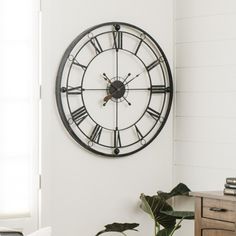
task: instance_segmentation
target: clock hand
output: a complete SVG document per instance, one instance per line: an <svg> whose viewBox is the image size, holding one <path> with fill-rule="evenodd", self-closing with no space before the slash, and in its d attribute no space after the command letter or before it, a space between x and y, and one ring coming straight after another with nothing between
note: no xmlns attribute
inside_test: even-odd
<svg viewBox="0 0 236 236"><path fill-rule="evenodd" d="M112 98L112 94L107 95L105 98L104 96L103 102L104 100L103 106L105 106L108 101Z"/></svg>
<svg viewBox="0 0 236 236"><path fill-rule="evenodd" d="M105 73L103 73L102 76L102 78L110 84L112 84L111 80L109 79Z"/></svg>
<svg viewBox="0 0 236 236"><path fill-rule="evenodd" d="M124 99L130 107L131 103L123 96Z"/></svg>
<svg viewBox="0 0 236 236"><path fill-rule="evenodd" d="M113 95L120 89L125 86L138 77L143 73L147 70L145 70L141 72L135 76L127 82L125 84L125 82L131 74L132 73L128 73L128 74L123 82L123 85L118 88L116 88L116 90L112 93L108 95L105 97L104 96L104 101L106 101L106 102L112 98L112 94Z"/></svg>
<svg viewBox="0 0 236 236"><path fill-rule="evenodd" d="M112 94L110 94L106 96L103 101L104 101L103 106L105 106L108 101L112 98ZM130 107L131 103L123 96L124 99Z"/></svg>
<svg viewBox="0 0 236 236"><path fill-rule="evenodd" d="M127 79L131 74L132 73L128 73L128 74L124 80L123 83L123 85L118 88L115 87L110 83L112 81L108 80L111 81L109 82L113 88L115 88L115 91L110 94L107 95L104 99L104 101L111 99L112 96L110 98L110 95L113 95L117 92L120 90L118 89L120 89L125 85L128 83L124 84ZM102 77L106 80L109 79L106 75L105 73L102 74L107 77Z"/></svg>
<svg viewBox="0 0 236 236"><path fill-rule="evenodd" d="M104 78L106 82L107 81L111 86L112 87L115 89L115 93L116 91L116 87L113 86L111 81L106 74L107 73L103 73L102 78ZM112 98L112 95L110 94L108 95L102 100L106 103L103 103L103 106L105 106L108 101Z"/></svg>
<svg viewBox="0 0 236 236"><path fill-rule="evenodd" d="M110 79L109 79L105 73L104 72L102 78L104 78L111 86L111 88L112 86L115 90L116 88L112 83Z"/></svg>
<svg viewBox="0 0 236 236"><path fill-rule="evenodd" d="M125 82L131 74L132 73L128 73L128 74L124 80L123 83L125 83Z"/></svg>
<svg viewBox="0 0 236 236"><path fill-rule="evenodd" d="M132 79L126 83L125 82L131 74L132 73L128 73L128 74L124 80L123 83L123 85L118 88L117 88L111 85L114 89L115 88L115 91L110 94L108 94L108 95L104 97L103 101L106 102L102 105L105 106L106 104L113 96L115 94L123 87L134 79L138 76L144 72L141 72ZM102 74L106 77L102 77L106 80L108 79L108 81L110 81L108 77L107 77L105 73ZM124 100L129 104L127 105L131 105L131 103L124 97L123 96Z"/></svg>
<svg viewBox="0 0 236 236"><path fill-rule="evenodd" d="M145 70L144 70L138 74L128 81L129 82L124 83L123 87L124 86L128 84L135 79L145 72L147 71ZM127 78L126 78L124 82L125 82Z"/></svg>
<svg viewBox="0 0 236 236"><path fill-rule="evenodd" d="M119 88L115 88L115 91L110 94L109 93L106 97L105 96L103 100L106 102L111 99L114 94L118 92L117 91L129 83L136 78L141 74L145 72L143 71L141 72L134 77L132 79L125 83L125 82L131 74L132 73L128 73L128 74L124 80L123 82L123 86L122 84Z"/></svg>

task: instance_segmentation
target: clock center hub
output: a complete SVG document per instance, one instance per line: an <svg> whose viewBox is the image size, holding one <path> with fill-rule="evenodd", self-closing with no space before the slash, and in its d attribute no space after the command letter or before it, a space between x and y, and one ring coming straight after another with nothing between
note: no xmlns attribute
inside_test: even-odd
<svg viewBox="0 0 236 236"><path fill-rule="evenodd" d="M124 95L126 91L126 90L125 86L123 82L118 80L115 80L115 81L111 83L109 89L108 88L109 94L111 94L113 98L118 99L122 98Z"/></svg>

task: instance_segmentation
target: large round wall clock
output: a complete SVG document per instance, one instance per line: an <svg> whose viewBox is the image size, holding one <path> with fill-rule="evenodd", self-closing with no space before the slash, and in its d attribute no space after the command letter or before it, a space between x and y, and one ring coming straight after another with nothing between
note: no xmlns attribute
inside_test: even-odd
<svg viewBox="0 0 236 236"><path fill-rule="evenodd" d="M58 71L56 82L56 100L60 116L65 127L74 140L90 151L104 156L115 157L120 157L130 155L141 150L151 143L158 135L164 126L170 112L173 94L173 88L171 72L167 59L161 48L151 35L138 27L127 23L117 22L108 22L90 28L86 30L73 40L66 50L62 58Z"/></svg>

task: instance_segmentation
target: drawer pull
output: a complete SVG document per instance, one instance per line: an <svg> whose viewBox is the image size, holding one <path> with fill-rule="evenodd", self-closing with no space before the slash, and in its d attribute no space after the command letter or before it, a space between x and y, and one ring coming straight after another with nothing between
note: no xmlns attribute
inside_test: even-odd
<svg viewBox="0 0 236 236"><path fill-rule="evenodd" d="M208 210L216 212L226 212L227 210L228 209L214 207L212 207Z"/></svg>

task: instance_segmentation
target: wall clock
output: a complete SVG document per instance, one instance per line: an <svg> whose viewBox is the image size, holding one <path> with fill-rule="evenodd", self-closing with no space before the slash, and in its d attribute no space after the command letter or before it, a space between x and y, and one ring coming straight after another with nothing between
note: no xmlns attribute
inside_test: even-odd
<svg viewBox="0 0 236 236"><path fill-rule="evenodd" d="M141 150L151 143L158 135L164 126L170 112L173 94L173 88L171 72L167 59L161 48L151 35L138 27L127 23L117 22L108 22L90 28L81 33L67 48L61 60L56 79L56 100L60 116L65 127L71 136L82 146L92 152L106 156L113 157L118 157L130 155Z"/></svg>

